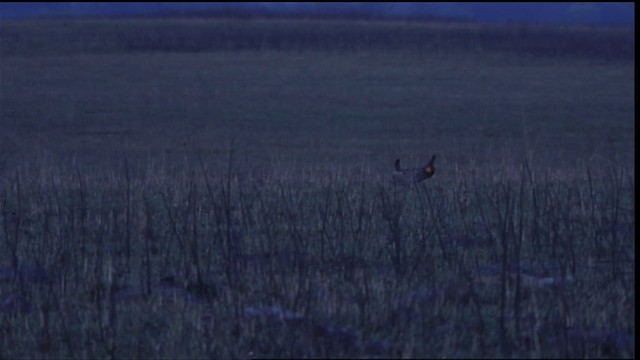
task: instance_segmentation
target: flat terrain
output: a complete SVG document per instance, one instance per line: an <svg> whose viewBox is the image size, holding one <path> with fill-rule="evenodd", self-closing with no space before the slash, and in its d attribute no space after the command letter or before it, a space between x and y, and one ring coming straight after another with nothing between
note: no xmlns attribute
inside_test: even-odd
<svg viewBox="0 0 640 360"><path fill-rule="evenodd" d="M633 35L621 30L502 28L449 24L287 21L173 20L138 20L6 22L2 25L1 112L4 146L26 153L50 154L54 157L88 157L91 164L128 157L165 157L183 159L200 152L209 160L225 154L231 138L235 138L238 154L248 167L273 168L277 162L312 167L323 165L364 166L376 172L388 170L397 156L417 165L437 152L449 169L474 163L482 167L507 155L509 161L521 161L520 155L528 151L547 168L583 167L585 162L611 160L615 154L630 163L633 156L634 72L633 51L624 46L628 41L633 48Z"/></svg>
<svg viewBox="0 0 640 360"><path fill-rule="evenodd" d="M165 18L13 21L0 22L0 357L7 357L355 357L634 357L635 116L635 50L633 29L478 25L469 23L258 19L248 20ZM404 186L390 182L394 159L401 158L403 166L421 166L436 153L436 177L418 185Z"/></svg>

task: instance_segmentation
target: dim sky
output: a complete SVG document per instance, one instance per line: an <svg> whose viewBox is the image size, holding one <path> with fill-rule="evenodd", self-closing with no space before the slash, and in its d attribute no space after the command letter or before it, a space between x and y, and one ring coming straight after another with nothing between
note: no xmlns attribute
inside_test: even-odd
<svg viewBox="0 0 640 360"><path fill-rule="evenodd" d="M537 3L481 2L452 3L444 2L418 3L388 2L374 3L359 2L339 3L264 2L224 3L191 3L187 2L175 3L145 2L111 3L83 2L79 3L65 2L48 3L44 2L1 2L0 7L0 19L14 19L38 17L99 16L176 14L187 15L233 13L244 15L292 15L374 17L409 17L438 18L495 23L529 23L573 25L629 26L634 24L634 2L584 2L562 3L555 2Z"/></svg>

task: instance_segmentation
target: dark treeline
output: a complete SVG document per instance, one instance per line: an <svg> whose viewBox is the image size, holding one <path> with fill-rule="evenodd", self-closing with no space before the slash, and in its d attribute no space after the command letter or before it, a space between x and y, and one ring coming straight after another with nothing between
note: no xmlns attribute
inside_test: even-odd
<svg viewBox="0 0 640 360"><path fill-rule="evenodd" d="M122 16L192 16L248 18L265 17L279 17L349 19L415 19L419 20L450 19L491 23L528 23L577 25L582 24L605 26L631 26L634 22L634 3L474 3L440 3L360 2L339 3L319 2L297 3L224 2L218 3L170 3L148 2L110 3L62 3L0 3L0 18L6 19L51 17Z"/></svg>
<svg viewBox="0 0 640 360"><path fill-rule="evenodd" d="M192 52L254 50L297 51L392 51L431 52L435 51L500 52L543 57L565 57L629 61L634 59L634 35L632 29L572 28L552 26L499 25L483 25L464 23L428 23L375 21L364 26L361 22L335 20L331 21L272 19L237 20L229 19L195 19L187 21L179 18L148 19L143 22L138 18L116 20L63 20L39 21L28 26L23 21L4 23L0 28L3 56L100 53L145 52ZM234 13L238 18L243 13Z"/></svg>

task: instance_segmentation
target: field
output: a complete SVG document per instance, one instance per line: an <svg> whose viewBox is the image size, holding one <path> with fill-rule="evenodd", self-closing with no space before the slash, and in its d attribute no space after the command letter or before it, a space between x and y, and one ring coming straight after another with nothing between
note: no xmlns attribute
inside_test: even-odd
<svg viewBox="0 0 640 360"><path fill-rule="evenodd" d="M424 357L562 357L631 358L635 356L635 287L634 30L621 28L571 28L441 22L189 18L2 21L0 29L0 358L99 358ZM403 185L390 179L396 157L407 167L421 166L436 153L436 176L419 184Z"/></svg>

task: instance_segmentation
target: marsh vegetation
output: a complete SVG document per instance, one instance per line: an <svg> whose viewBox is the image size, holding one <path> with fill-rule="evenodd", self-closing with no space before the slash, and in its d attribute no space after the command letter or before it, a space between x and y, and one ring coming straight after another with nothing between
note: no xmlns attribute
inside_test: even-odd
<svg viewBox="0 0 640 360"><path fill-rule="evenodd" d="M6 21L0 24L0 121L0 358L176 357L203 358L272 357L634 357L635 301L634 37L632 29L526 27L444 23L254 19L141 19ZM435 152L438 157L436 176L416 185L398 186L391 181L394 160L400 157L407 168L424 164Z"/></svg>

